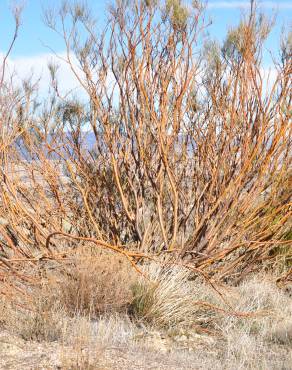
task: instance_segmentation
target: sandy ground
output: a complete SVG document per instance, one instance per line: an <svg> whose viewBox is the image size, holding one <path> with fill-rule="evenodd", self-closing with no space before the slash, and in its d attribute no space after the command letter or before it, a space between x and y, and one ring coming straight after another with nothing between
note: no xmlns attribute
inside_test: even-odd
<svg viewBox="0 0 292 370"><path fill-rule="evenodd" d="M221 342L212 342L207 345L199 341L194 344L192 349L164 346L163 340L159 341L152 337L148 338L150 346L144 346L146 342L134 345L101 348L100 346L94 347L67 346L57 342L50 343L26 341L3 330L0 335L0 369L15 370L35 370L48 369L80 370L119 370L136 369L145 370L210 369L235 369L275 369L288 370L292 369L292 348L288 346L273 346L265 349L264 357L262 348L255 349L258 353L258 362L256 362L255 352L251 354L250 362L240 360L236 363L236 359L229 357L228 350Z"/></svg>
<svg viewBox="0 0 292 370"><path fill-rule="evenodd" d="M197 357L193 354L189 354L184 351L175 351L171 353L163 347L155 349L139 348L135 346L126 347L90 348L77 348L65 346L59 343L47 343L27 342L6 332L2 332L0 336L0 369L34 370L47 369L85 369L96 370L107 369L117 370L128 369L174 369L190 369L199 367L192 367L192 361Z"/></svg>

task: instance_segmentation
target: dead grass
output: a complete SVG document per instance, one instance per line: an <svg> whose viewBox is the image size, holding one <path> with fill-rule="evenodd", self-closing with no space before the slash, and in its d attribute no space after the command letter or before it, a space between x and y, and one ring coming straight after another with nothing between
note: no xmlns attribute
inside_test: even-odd
<svg viewBox="0 0 292 370"><path fill-rule="evenodd" d="M109 348L121 348L128 345L134 336L134 332L137 328L130 321L126 316L112 315L109 317L100 317L97 321L93 321L90 317L78 316L68 319L67 324L63 329L61 341L63 349L60 353L60 360L61 368L68 369L78 369L82 370L95 369L103 369L102 361L105 351Z"/></svg>
<svg viewBox="0 0 292 370"><path fill-rule="evenodd" d="M50 359L62 369L164 369L167 363L171 369L289 369L292 358L291 344L292 310L292 297L283 289L279 289L270 276L264 275L256 275L236 287L221 287L221 291L235 311L249 313L251 316L243 317L229 314L210 308L215 306L226 310L226 306L218 294L207 284L189 279L189 273L182 269L164 269L154 265L146 267L153 283L139 280L139 300L137 294L132 304L136 304L135 321L125 313L113 312L115 305L109 311L94 318L84 313L88 311L73 310L70 300L70 310L66 310L63 302L56 300L57 294L48 297L48 289L42 291L46 295L38 297L34 311L26 311L1 303L1 322L6 331L12 333L34 347L36 342L43 348L53 341L59 350L52 351L56 355ZM93 285L78 285L81 296L81 289L95 289ZM199 306L193 301L208 302L210 307ZM93 272L88 269L88 277ZM96 296L91 291L90 296Z"/></svg>
<svg viewBox="0 0 292 370"><path fill-rule="evenodd" d="M118 313L126 313L133 298L132 286L138 277L131 267L128 261L108 252L103 253L79 249L73 253L71 258L64 264L53 266L49 265L36 269L35 273L43 277L40 284L31 288L28 302L23 302L25 306L18 306L9 301L2 301L2 309L0 320L6 327L12 328L12 331L24 338L25 340L52 341L58 340L63 337L62 333L68 322L68 318L88 317L91 321L103 314Z"/></svg>
<svg viewBox="0 0 292 370"><path fill-rule="evenodd" d="M1 321L3 328L28 341L46 341L50 342L58 340L61 338L62 328L64 321L64 313L61 308L54 304L52 297L40 294L35 296L32 307L28 309L13 305L8 302L2 302Z"/></svg>
<svg viewBox="0 0 292 370"><path fill-rule="evenodd" d="M133 287L134 297L132 304L132 311L136 318L140 320L144 320L152 325L160 327L183 325L191 325L195 322L193 298L194 290L192 285L189 280L190 274L188 270L178 267L168 267L164 268L160 265L156 264L151 264L144 269L150 281L141 278Z"/></svg>
<svg viewBox="0 0 292 370"><path fill-rule="evenodd" d="M49 275L49 288L56 294L60 304L69 315L83 314L88 315L94 318L103 313L116 312L125 312L132 299L132 295L131 286L137 277L135 273L127 260L115 254L107 253L98 253L86 252L79 250L74 257L72 262L68 264L57 278L52 274Z"/></svg>
<svg viewBox="0 0 292 370"><path fill-rule="evenodd" d="M292 325L292 300L285 290L278 288L271 278L263 275L257 275L242 283L235 292L237 293L233 299L235 310L254 313L256 314L245 320L234 317L231 319L224 318L222 322L222 331L227 337L230 332L239 330L246 335L251 335L256 337L262 341L278 343L281 342L292 343L291 327Z"/></svg>

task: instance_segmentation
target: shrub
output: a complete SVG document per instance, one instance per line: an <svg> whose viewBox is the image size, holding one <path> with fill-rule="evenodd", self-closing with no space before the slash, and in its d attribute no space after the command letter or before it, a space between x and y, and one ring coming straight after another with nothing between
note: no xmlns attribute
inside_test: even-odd
<svg viewBox="0 0 292 370"><path fill-rule="evenodd" d="M221 44L210 41L206 51L199 49L205 42L205 20L202 7L196 1L186 8L180 0L146 2L119 1L110 8L109 21L102 32L97 29L93 13L85 6L67 3L55 15L53 10L45 17L48 26L63 38L68 53L63 57L85 94L82 104L69 93L61 97L57 77L58 68L51 63L49 67L52 79L51 88L41 108L35 94L34 86L26 80L20 88L5 65L19 29L19 13L15 14L15 36L1 67L0 96L0 113L3 123L0 139L0 157L2 165L0 177L0 218L5 219L0 228L1 252L0 276L13 275L9 289L26 280L27 275L16 274L22 263L45 259L61 261L56 236L66 238L68 249L76 247L76 240L127 255L135 267L140 260L167 253L189 262L193 267L222 280L232 276L242 276L262 268L264 261L270 260L272 266L278 258L277 246L291 246L290 233L283 238L291 217L290 189L291 182L290 67L291 37L283 38L279 58L275 63L277 77L268 87L261 57L271 26L252 3L251 10L227 35L226 41ZM99 280L112 281L102 267L91 267L96 263L85 256L84 261L67 267L65 306L95 314L115 307L124 307L129 300L129 293ZM94 297L85 291L92 283L98 287ZM111 272L124 281L117 262ZM101 286L106 286L115 298L106 298ZM95 284L86 275L89 270ZM291 262L285 257L286 266Z"/></svg>

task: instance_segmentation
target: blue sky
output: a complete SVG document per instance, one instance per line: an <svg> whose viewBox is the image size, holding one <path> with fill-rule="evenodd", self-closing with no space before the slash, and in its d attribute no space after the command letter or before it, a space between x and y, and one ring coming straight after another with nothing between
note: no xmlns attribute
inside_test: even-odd
<svg viewBox="0 0 292 370"><path fill-rule="evenodd" d="M50 50L45 46L48 45L61 55L64 47L61 39L49 29L45 26L42 18L43 14L43 10L49 6L58 8L62 1L60 0L19 0L25 3L25 4L19 36L10 57L11 63L18 72L21 77L26 77L32 69L36 77L42 74L43 80L43 86L46 86L48 80L47 63L50 58ZM210 35L220 40L225 36L227 28L238 23L242 10L249 8L249 1L230 1L209 0L208 5L207 16L213 19L213 23L209 29ZM263 1L259 1L264 12L271 16L277 12L277 21L267 44L267 48L275 53L279 44L279 39L283 23L287 27L291 29L292 23L292 0L272 1ZM13 34L13 19L11 15L10 7L11 1L7 0L0 0L0 53L2 53L7 49L11 35ZM104 19L109 0L87 0L88 5L92 8L95 15L100 20ZM72 88L72 76L65 66L62 75L64 82L64 86ZM269 60L266 58L264 62L266 67L269 65Z"/></svg>
<svg viewBox="0 0 292 370"><path fill-rule="evenodd" d="M30 56L42 53L47 53L48 51L44 44L49 45L59 52L63 50L63 45L61 39L57 36L43 24L42 15L42 9L48 6L59 7L61 0L24 0L25 6L23 14L22 26L20 32L18 40L13 51L13 56ZM220 39L224 36L226 30L229 26L238 22L240 15L241 9L248 5L248 1L229 1L209 0L209 9L207 14L212 18L214 23L210 28L210 34ZM292 21L292 0L283 0L281 1L261 1L262 7L266 13L272 15L274 11L273 9L277 9L277 23L268 43L268 47L274 49L277 44L283 22L291 27ZM11 1L7 0L0 0L0 31L2 36L0 40L0 51L5 50L8 44L9 38L13 30L12 25L13 25L9 7ZM93 9L98 18L102 19L105 14L108 2L105 0L86 0Z"/></svg>
<svg viewBox="0 0 292 370"><path fill-rule="evenodd" d="M61 39L54 34L52 30L48 29L44 24L43 19L43 10L49 7L56 8L60 7L62 0L21 0L17 3L25 3L22 18L22 24L17 42L12 53L13 56L30 56L41 53L47 53L49 49L44 45L48 45L58 52L62 51L64 47ZM0 40L0 49L1 51L6 49L9 41L9 35L11 35L13 31L13 19L11 15L11 1L7 0L0 0L0 31L2 36ZM87 2L94 12L96 16L101 18L105 16L108 1L102 0L88 0Z"/></svg>

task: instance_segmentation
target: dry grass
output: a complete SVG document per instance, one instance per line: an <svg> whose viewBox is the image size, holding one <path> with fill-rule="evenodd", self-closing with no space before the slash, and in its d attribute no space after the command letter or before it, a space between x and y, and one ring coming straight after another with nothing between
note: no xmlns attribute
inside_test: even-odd
<svg viewBox="0 0 292 370"><path fill-rule="evenodd" d="M116 312L125 312L133 297L131 286L138 277L127 260L112 253L94 253L83 250L79 250L68 265L62 267L63 271L60 275L49 274L49 288L66 312L71 315L82 314L88 315L94 318L103 313Z"/></svg>
<svg viewBox="0 0 292 370"><path fill-rule="evenodd" d="M57 302L54 302L53 297L46 294L41 290L39 290L38 294L34 296L34 299L32 303L31 308L27 309L14 305L6 301L2 301L1 319L2 327L26 340L37 341L55 341L60 339L64 322L64 313L60 307L57 307Z"/></svg>
<svg viewBox="0 0 292 370"><path fill-rule="evenodd" d="M29 311L13 305L9 302L2 302L0 318L1 326L8 332L23 340L27 345L26 354L14 351L12 356L28 356L30 350L36 358L39 351L47 353L47 362L57 364L62 369L133 369L137 368L148 369L180 368L185 369L290 369L291 355L292 299L289 289L280 289L275 283L275 277L263 274L250 277L237 286L225 285L216 286L220 290L221 296L207 282L197 279L187 270L181 267L163 267L159 264L144 265L144 271L150 280L136 276L126 260L120 260L116 255L107 253L99 255L94 251L86 252L77 250L68 263L58 268L44 269L42 285L38 289L38 294L30 295L34 298ZM117 270L119 265L119 275L112 273ZM245 316L234 315L245 312ZM224 303L222 295L228 304Z"/></svg>
<svg viewBox="0 0 292 370"><path fill-rule="evenodd" d="M95 319L85 315L68 313L60 304L49 305L48 289L44 297L39 297L39 311L35 312L22 311L14 307L1 307L1 322L9 332L21 337L33 348L38 340L40 348L46 348L48 341L56 341L48 346L58 346L54 356L49 361L55 361L61 369L133 369L137 368L148 369L180 368L187 369L290 369L291 352L292 298L288 292L278 287L268 275L255 275L236 287L220 288L236 312L250 313L250 316L242 317L224 313L214 309L191 304L194 300L208 303L213 306L226 309L226 306L216 292L208 285L198 281L189 280L189 276L185 270L162 270L156 266L149 266L147 270L154 281L156 290L146 289L148 282L140 290L140 305L144 296L143 310L135 312L137 321L125 314L108 313Z"/></svg>
<svg viewBox="0 0 292 370"><path fill-rule="evenodd" d="M196 319L194 315L194 300L195 290L193 285L190 281L190 274L188 270L178 267L164 267L158 264L150 264L144 270L150 281L141 278L133 287L134 299L131 306L133 313L137 319L145 321L156 327L183 326L189 326L193 325Z"/></svg>
<svg viewBox="0 0 292 370"><path fill-rule="evenodd" d="M78 249L72 253L66 264L52 266L49 264L35 270L34 275L41 274L41 283L32 287L27 301L23 301L24 307L14 304L9 300L3 301L2 320L0 316L0 322L4 322L6 326L14 328L15 332L27 340L50 341L59 340L62 336L62 331L68 320L64 322L63 317L89 317L94 320L102 314L119 313L126 312L133 298L132 286L138 278L127 260L120 258L115 254L106 252L102 253L89 250Z"/></svg>
<svg viewBox="0 0 292 370"><path fill-rule="evenodd" d="M255 315L245 320L237 318L232 319L228 318L223 319L221 329L224 335L228 336L230 332L239 330L246 335L251 335L256 337L260 340L268 342L292 344L292 335L291 331L292 321L292 299L286 291L278 288L271 278L263 275L257 275L241 284L236 291L236 296L233 298L235 310L254 313Z"/></svg>
<svg viewBox="0 0 292 370"><path fill-rule="evenodd" d="M87 317L77 316L68 320L68 324L64 329L62 333L62 343L63 349L60 353L60 357L61 367L65 369L102 369L102 358L106 349L114 347L119 348L129 345L137 329L126 316L113 315L109 317L100 317L96 322Z"/></svg>

